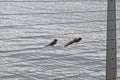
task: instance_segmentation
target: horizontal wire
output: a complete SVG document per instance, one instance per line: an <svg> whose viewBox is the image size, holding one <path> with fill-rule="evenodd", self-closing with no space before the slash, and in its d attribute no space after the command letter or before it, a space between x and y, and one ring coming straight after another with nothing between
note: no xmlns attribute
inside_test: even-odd
<svg viewBox="0 0 120 80"><path fill-rule="evenodd" d="M43 23L39 24L34 24L22 25L12 25L0 26L1 27L11 27L24 26L33 26L46 25L58 25L62 24L60 25L65 24L77 24L84 23L88 23L101 22L110 21L114 21L112 20L90 20L92 21L87 21L75 22L67 22L55 23L47 23L41 24ZM116 21L120 21L120 19L116 19Z"/></svg>
<svg viewBox="0 0 120 80"><path fill-rule="evenodd" d="M18 76L26 78L28 77L22 74L23 73L20 74L18 73L19 71L16 73L11 72L7 71L0 71L1 72L5 73L5 72L10 74L10 75L0 76L0 79L4 79L2 78L6 77L4 78L14 76L20 75ZM11 74L12 74L13 75L11 75Z"/></svg>
<svg viewBox="0 0 120 80"><path fill-rule="evenodd" d="M68 76L70 75L67 76L61 77L59 78L60 77L56 78L52 79L54 80L63 80L69 78L78 77L82 74L80 73L72 75ZM98 74L98 71L100 72L101 71L105 72L104 68L103 71L101 68L101 70L93 71L94 70L87 72L84 73L87 74L93 74L97 72ZM83 78L78 78L81 80L84 78L82 77ZM111 69L110 68L110 70L111 70ZM84 72L84 71L83 70L83 72ZM104 74L104 76L105 76L105 75ZM88 76L87 77L88 79Z"/></svg>
<svg viewBox="0 0 120 80"><path fill-rule="evenodd" d="M47 23L41 24L43 23L39 24L35 24L23 25L12 25L4 26L0 26L1 27L10 27L23 26L33 26L46 25L51 25L64 24L75 24L84 23L97 22L103 22L108 20L93 20L95 21L91 21L79 22L72 22L60 23ZM119 20L120 20L120 19L119 18Z"/></svg>
<svg viewBox="0 0 120 80"><path fill-rule="evenodd" d="M9 1L3 1L1 0L0 2L82 2L89 1L87 0L82 1L84 0L69 0L71 1L67 0L58 0L48 1L46 0L46 1L34 0L36 1L31 0L27 1L24 0L20 1L21 0L17 1L19 0ZM94 1L96 0L88 0L90 1ZM102 0L98 0L96 1L101 1ZM106 1L104 0L106 3L107 0Z"/></svg>
<svg viewBox="0 0 120 80"><path fill-rule="evenodd" d="M23 60L12 62L5 63L0 65L2 65L5 66L3 65L15 64L23 62L31 62L41 60L45 60L54 59L55 60L61 58L70 57L76 54L67 54L69 55L60 56L62 57L58 56L52 57L42 58L38 57L30 59ZM105 61L107 59L103 59L101 60L94 60L97 61ZM86 50L85 52L81 52L84 53L88 53ZM96 51L91 51L92 52L98 52ZM98 51L99 51L99 50L98 49ZM7 56L6 55L6 57L7 57ZM5 57L4 56L4 58L5 58ZM110 58L110 60L111 60L111 59ZM93 62L94 62L94 61L93 60ZM89 51L89 52L90 52L90 51Z"/></svg>
<svg viewBox="0 0 120 80"><path fill-rule="evenodd" d="M77 13L86 13L91 12L89 13L100 12L107 12L107 10L99 10L97 11L78 11L68 12L70 11L66 12L45 12L33 13L8 13L0 14L0 16L9 15L34 15L47 14L68 14L72 13L70 14ZM120 11L120 10L116 10L117 12Z"/></svg>
<svg viewBox="0 0 120 80"><path fill-rule="evenodd" d="M22 73L21 71L15 72L3 71L1 72L5 72L13 75L1 76L0 78L8 77L11 76L18 75L27 79L29 78L32 79L31 75L28 74L30 73ZM66 76L68 75L61 77L57 77L51 80L59 80L67 78L71 78L77 76L78 76L82 73L74 73L74 75L70 76L72 75L68 76L70 75ZM100 69L96 71L88 69L89 71L90 72L86 72L84 73L88 74L92 73L93 74L97 72L97 74L99 70L99 72L104 71L106 71L104 69ZM33 73L37 73L35 74L40 75L38 72L42 72L39 70L37 70L37 72L30 72ZM85 70L81 71L84 72L84 71ZM78 68L79 68L79 67L78 66ZM110 68L110 70L111 70L111 69Z"/></svg>
<svg viewBox="0 0 120 80"><path fill-rule="evenodd" d="M52 36L58 36L65 35L78 34L83 34L83 32L79 32L81 33L69 33L57 34L53 34L41 35L33 36L29 36L25 37L27 36L24 37L24 36L16 38L10 38L5 39L4 37L4 39L0 39L1 40L11 40L12 42L12 39L27 38L30 38L28 39L33 38L43 37ZM99 31L94 31L84 32L87 33L92 33L97 32L101 32L101 30ZM105 30L104 30L102 31L107 31ZM120 30L120 29L119 28L119 30Z"/></svg>
<svg viewBox="0 0 120 80"><path fill-rule="evenodd" d="M29 73L21 73L19 70L19 74L17 71L17 73L13 72L15 73L7 71L1 71L4 72L9 73L14 75L12 76L17 75L19 75L28 79L27 77L29 77L30 79L33 78L29 76ZM59 80L69 78L75 77L80 75L82 73L76 73L78 74L74 73L76 74L71 76L70 74L70 76L68 75L61 77L55 78L52 80ZM93 74L97 72L97 74L99 70L100 73L100 71L104 71L104 69L102 69L96 70L98 71L90 70L89 68L89 72L85 72L87 74L93 73L91 74ZM38 72L42 72L39 70L37 70L37 72L33 72L31 73L36 73L38 75L40 74ZM8 77L12 75L7 75L9 76L4 76L0 77L1 78ZM84 72L84 70L82 71ZM78 68L79 68L79 67L78 66ZM110 70L111 70L111 69L110 68Z"/></svg>
<svg viewBox="0 0 120 80"><path fill-rule="evenodd" d="M28 79L28 75L27 74L23 72L24 73L21 72L20 74L20 71L16 72L2 71L1 72L5 73L5 72L10 74L11 75L0 76L0 79L4 79L5 76L5 78L8 77L15 76L19 75L19 77L23 77L27 79ZM31 78L33 77L29 76L30 79L33 79ZM37 74L37 73L36 72L36 74Z"/></svg>
<svg viewBox="0 0 120 80"><path fill-rule="evenodd" d="M59 78L55 78L54 80L62 80L63 79L75 77L81 75L79 74L81 73L77 74L70 76L72 75L68 76L67 76ZM96 71L95 71L88 69L91 71L85 73L88 74L93 73L91 74L97 73L102 71L105 72L105 70L104 69L100 69ZM112 69L106 69L109 70L114 70L114 68L110 68ZM104 76L105 76L105 75L104 74Z"/></svg>
<svg viewBox="0 0 120 80"><path fill-rule="evenodd" d="M67 35L76 34L80 34L93 33L106 31L113 31L111 30L98 30L94 31L82 31L75 33L67 33L55 34L49 34L45 35L33 36L26 36L28 37L24 36L26 37L22 36L24 37L13 38L1 39L0 40L8 40L13 41L11 40L22 38L23 39L25 39L28 38L26 39L30 38L28 39L33 38L45 37L50 36L56 36ZM118 31L120 30L120 29L115 30Z"/></svg>

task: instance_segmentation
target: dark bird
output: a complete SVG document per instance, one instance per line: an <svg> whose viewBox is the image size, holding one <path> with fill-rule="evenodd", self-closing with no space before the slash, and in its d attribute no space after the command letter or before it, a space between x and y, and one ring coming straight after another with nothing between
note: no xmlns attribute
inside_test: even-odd
<svg viewBox="0 0 120 80"><path fill-rule="evenodd" d="M74 43L76 43L82 40L82 38L76 38L68 42L63 46L66 47Z"/></svg>
<svg viewBox="0 0 120 80"><path fill-rule="evenodd" d="M57 43L57 41L59 40L55 39L53 40L55 41L53 41L44 47L53 46Z"/></svg>

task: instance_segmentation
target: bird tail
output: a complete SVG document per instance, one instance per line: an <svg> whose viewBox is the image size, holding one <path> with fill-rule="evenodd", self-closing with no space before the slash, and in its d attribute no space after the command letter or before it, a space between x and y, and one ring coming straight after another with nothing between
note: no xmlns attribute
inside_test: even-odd
<svg viewBox="0 0 120 80"><path fill-rule="evenodd" d="M69 45L64 45L64 47L67 47Z"/></svg>
<svg viewBox="0 0 120 80"><path fill-rule="evenodd" d="M48 45L44 46L46 47L50 46Z"/></svg>

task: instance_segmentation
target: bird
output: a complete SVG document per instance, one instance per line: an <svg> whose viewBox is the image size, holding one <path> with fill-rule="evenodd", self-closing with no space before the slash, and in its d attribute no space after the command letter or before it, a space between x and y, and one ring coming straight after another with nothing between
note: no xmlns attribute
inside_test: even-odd
<svg viewBox="0 0 120 80"><path fill-rule="evenodd" d="M82 40L82 38L78 37L80 38L76 38L68 42L63 46L66 47L74 43L76 43Z"/></svg>
<svg viewBox="0 0 120 80"><path fill-rule="evenodd" d="M55 38L52 42L45 46L45 47L52 46L56 45L56 44L58 40L56 39Z"/></svg>

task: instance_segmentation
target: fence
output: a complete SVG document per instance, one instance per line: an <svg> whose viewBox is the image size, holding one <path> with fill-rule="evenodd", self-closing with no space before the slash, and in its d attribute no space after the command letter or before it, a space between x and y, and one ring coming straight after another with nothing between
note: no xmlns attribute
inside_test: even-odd
<svg viewBox="0 0 120 80"><path fill-rule="evenodd" d="M105 63L106 59L106 31L111 32L111 29L107 29L106 25L108 20L108 22L114 21L110 19L107 20L107 6L106 2L88 2L90 1L83 2L80 0L76 1L70 0L72 1L63 0L65 1L39 1L35 1L0 1L0 5L1 9L0 16L1 23L0 28L0 54L1 52L0 59L0 67L1 65L0 74L0 78L4 80L7 79L14 79L37 80L41 79L42 80L62 80L66 79L71 80L105 80L105 66L107 67ZM62 47L65 43L76 37L82 37L82 41L77 44L74 44L66 48ZM43 47L54 39L55 37L59 40L57 45L54 47L49 47L45 48ZM116 20L117 24L120 21L119 14ZM112 76L108 76L114 80L116 75ZM107 62L112 59L107 56L107 57ZM112 66L112 70L115 70L114 75L117 71ZM108 65L107 72L111 71ZM118 13L120 12L119 7L116 11ZM120 29L119 27L115 30L119 31ZM112 38L113 43L114 41L115 39ZM118 40L120 39L118 36L117 39ZM108 39L108 42L112 40ZM108 62L110 64L110 66L112 62ZM111 74L107 75L112 75L112 71ZM117 47L119 48L119 44ZM111 46L113 45L108 45Z"/></svg>

